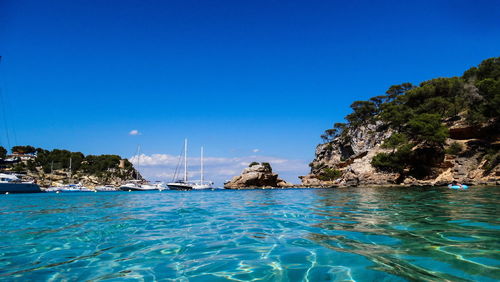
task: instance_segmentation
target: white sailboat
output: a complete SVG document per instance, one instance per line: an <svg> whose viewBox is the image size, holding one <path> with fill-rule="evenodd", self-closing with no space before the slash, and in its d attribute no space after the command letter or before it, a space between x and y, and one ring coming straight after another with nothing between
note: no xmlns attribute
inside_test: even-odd
<svg viewBox="0 0 500 282"><path fill-rule="evenodd" d="M183 179L173 182L167 184L170 190L191 190L208 189L212 188L212 182L204 182L203 159L203 146L201 149L201 181L191 181L193 182L188 181L187 158L188 147L187 146L188 142L185 138L184 147L184 175Z"/></svg>
<svg viewBox="0 0 500 282"><path fill-rule="evenodd" d="M192 184L188 182L187 163L187 139L185 139L184 150L184 176L183 180L179 180L174 182L168 183L167 184L170 190L191 190L193 185Z"/></svg>
<svg viewBox="0 0 500 282"><path fill-rule="evenodd" d="M200 181L196 183L193 185L193 189L198 190L206 189L210 189L212 188L213 182L207 181L206 183L204 180L204 160L203 156L204 154L204 150L202 146L201 148L200 167L200 172L201 178L200 176Z"/></svg>

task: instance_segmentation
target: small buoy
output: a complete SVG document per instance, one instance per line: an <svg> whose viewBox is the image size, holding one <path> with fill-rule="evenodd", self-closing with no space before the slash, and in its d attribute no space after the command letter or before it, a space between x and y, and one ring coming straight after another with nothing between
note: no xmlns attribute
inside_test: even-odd
<svg viewBox="0 0 500 282"><path fill-rule="evenodd" d="M7 195L10 193L8 192L4 193Z"/></svg>
<svg viewBox="0 0 500 282"><path fill-rule="evenodd" d="M56 191L56 194L60 193L60 191Z"/></svg>
<svg viewBox="0 0 500 282"><path fill-rule="evenodd" d="M130 188L128 191L129 192L131 192Z"/></svg>
<svg viewBox="0 0 500 282"><path fill-rule="evenodd" d="M95 193L98 191L96 190L92 191Z"/></svg>

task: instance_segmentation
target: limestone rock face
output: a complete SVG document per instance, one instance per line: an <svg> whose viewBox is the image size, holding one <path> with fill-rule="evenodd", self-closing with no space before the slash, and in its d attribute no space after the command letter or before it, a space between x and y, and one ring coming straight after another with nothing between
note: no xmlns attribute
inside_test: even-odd
<svg viewBox="0 0 500 282"><path fill-rule="evenodd" d="M311 173L301 177L303 186L340 186L377 185L384 185L390 183L394 183L397 176L393 174L378 173L370 164L372 157L382 151L386 151L380 148L383 141L391 135L392 131L386 129L382 123L378 123L361 126L349 133L349 135L339 137L329 143L318 145L316 149L316 156L311 165ZM331 168L340 170L343 174L340 178L333 181L324 181L317 178L325 168Z"/></svg>
<svg viewBox="0 0 500 282"><path fill-rule="evenodd" d="M108 185L119 186L125 181L131 179L135 179L136 176L133 170L121 169L108 169L107 172L100 175L99 176L80 172L73 174L70 179L67 171L61 170L54 170L53 173L44 173L43 169L40 167L35 171L31 171L26 175L30 179L36 180L39 185L43 187L58 186L69 183L80 183L86 187L92 188L98 186ZM139 179L143 179L139 173Z"/></svg>
<svg viewBox="0 0 500 282"><path fill-rule="evenodd" d="M450 130L450 137L447 141L448 145L454 142L460 142L464 148L463 153L458 156L425 154L425 152L419 153L423 148L414 148L415 152L423 157L432 157L421 161L431 162L435 164L432 168L432 174L424 179L419 179L403 174L379 172L371 164L373 157L379 153L389 151L380 147L383 141L392 135L392 131L379 122L361 126L353 130L349 130L348 134L338 137L330 142L318 145L315 154L315 159L310 163L311 169L310 174L300 177L304 186L313 187L387 185L446 185L454 180L464 183L476 185L487 184L494 184L499 182L500 171L498 163L486 170L486 148L498 148L498 127L472 129L463 125L458 121L448 123ZM337 179L328 181L321 180L321 174L327 168L341 171L341 177Z"/></svg>
<svg viewBox="0 0 500 282"><path fill-rule="evenodd" d="M229 189L261 188L291 187L294 186L293 185L279 178L277 174L273 173L271 167L261 164L256 164L244 169L241 175L233 177L229 182L225 183L224 188Z"/></svg>

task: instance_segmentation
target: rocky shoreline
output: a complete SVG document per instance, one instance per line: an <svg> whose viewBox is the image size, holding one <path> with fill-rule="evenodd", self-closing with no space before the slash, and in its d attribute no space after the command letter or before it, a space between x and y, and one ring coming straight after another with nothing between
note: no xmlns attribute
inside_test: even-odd
<svg viewBox="0 0 500 282"><path fill-rule="evenodd" d="M471 67L460 76L446 78L441 77L422 82L416 86L408 82L390 86L384 94L372 97L367 100L354 101L351 105L352 112L345 116L343 122L336 123L321 135L323 142L316 147L315 158L310 164L310 173L301 177L301 187L332 187L389 186L404 187L427 186L445 186L454 181L474 186L481 185L500 185L500 57L483 60L477 67ZM245 171L242 175L228 183L228 187L280 186L275 183L247 181L252 175Z"/></svg>
<svg viewBox="0 0 500 282"><path fill-rule="evenodd" d="M497 166L488 172L485 167L486 162L483 151L484 146L495 146L496 139L492 141L477 138L471 130L469 135L466 127L455 127L451 130L450 136L445 142L450 145L455 142L460 142L464 148L457 155L443 154L442 159L437 160L433 169L433 174L423 179L417 179L409 175L404 175L397 173L380 172L371 165L373 157L379 153L390 151L382 147L383 142L390 136L390 132L384 132L380 130L381 124L364 126L355 130L347 141L338 138L329 143L317 145L315 158L311 164L311 173L305 176L301 176L302 184L306 186L365 186L369 185L384 186L406 186L410 187L417 186L445 186L455 180L468 185L500 185L500 170ZM328 168L340 171L341 175L338 179L327 181L320 179L321 172ZM455 131L461 132L460 139L452 133Z"/></svg>
<svg viewBox="0 0 500 282"><path fill-rule="evenodd" d="M361 189L372 188L376 189L399 188L448 188L448 184L444 185L430 185L426 184L418 185L396 184L377 185L355 186L328 185L318 186L314 186L302 185L294 185L287 187L279 187L257 186L252 186L236 188L226 188L224 189L241 190L250 190L259 189L266 190L289 189L336 189L357 188ZM485 184L480 184L476 185L466 184L470 187L478 188L483 187L496 187L500 185L500 183L489 183Z"/></svg>

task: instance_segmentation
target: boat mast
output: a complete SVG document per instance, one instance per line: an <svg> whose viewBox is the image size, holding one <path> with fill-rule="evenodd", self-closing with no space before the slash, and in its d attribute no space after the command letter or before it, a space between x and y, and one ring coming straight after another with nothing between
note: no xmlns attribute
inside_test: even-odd
<svg viewBox="0 0 500 282"><path fill-rule="evenodd" d="M71 183L72 171L72 159L70 156L69 163L69 179Z"/></svg>
<svg viewBox="0 0 500 282"><path fill-rule="evenodd" d="M199 184L203 185L204 177L204 173L203 160L203 156L204 150L202 145L201 150L201 183Z"/></svg>
<svg viewBox="0 0 500 282"><path fill-rule="evenodd" d="M4 100L4 98L1 86L0 89L0 105L2 113L3 120L5 131L6 136L7 140L7 148L11 148L11 146L9 134L8 124L7 117L7 113L6 115L7 110L6 105L7 101L6 97ZM2 56L0 56L0 64L2 61Z"/></svg>
<svg viewBox="0 0 500 282"><path fill-rule="evenodd" d="M184 154L184 182L187 182L188 181L187 166L187 149L188 151L187 146L187 138L185 139Z"/></svg>
<svg viewBox="0 0 500 282"><path fill-rule="evenodd" d="M140 163L140 145L138 145L137 150L137 154L136 152L137 158L137 168L135 169L136 173L136 180L139 180L139 171L138 171Z"/></svg>

